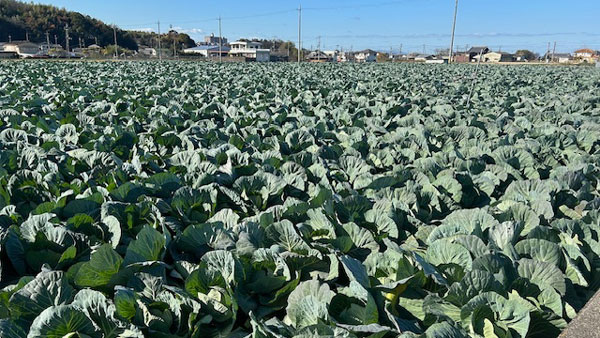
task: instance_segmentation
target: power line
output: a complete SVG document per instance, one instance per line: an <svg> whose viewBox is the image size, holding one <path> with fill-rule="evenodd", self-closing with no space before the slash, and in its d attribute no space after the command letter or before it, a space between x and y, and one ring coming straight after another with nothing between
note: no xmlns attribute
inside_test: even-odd
<svg viewBox="0 0 600 338"><path fill-rule="evenodd" d="M368 8L377 7L381 7L405 3L409 0L399 0L397 1L390 1L377 3L361 4L352 5L338 6L332 6L314 7L310 7L304 9L308 10L330 10L353 9Z"/></svg>

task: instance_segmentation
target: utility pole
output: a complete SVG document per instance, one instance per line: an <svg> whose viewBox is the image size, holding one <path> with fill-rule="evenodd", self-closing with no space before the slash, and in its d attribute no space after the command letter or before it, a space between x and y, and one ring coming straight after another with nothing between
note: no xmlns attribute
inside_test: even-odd
<svg viewBox="0 0 600 338"><path fill-rule="evenodd" d="M46 36L47 48L50 49L50 42L49 33L47 30L45 33Z"/></svg>
<svg viewBox="0 0 600 338"><path fill-rule="evenodd" d="M94 36L95 44L98 45L98 41L97 36Z"/></svg>
<svg viewBox="0 0 600 338"><path fill-rule="evenodd" d="M317 58L319 62L320 60L320 52L321 40L321 36L318 36L318 40L317 53Z"/></svg>
<svg viewBox="0 0 600 338"><path fill-rule="evenodd" d="M220 15L218 19L219 25L219 61L221 64L222 60L222 20Z"/></svg>
<svg viewBox="0 0 600 338"><path fill-rule="evenodd" d="M298 63L302 62L301 61L302 48L301 37L301 25L302 9L301 5L299 5L298 12L298 56Z"/></svg>
<svg viewBox="0 0 600 338"><path fill-rule="evenodd" d="M550 42L548 42L547 48L547 52L545 57L546 61L547 62L548 62L548 58L550 53Z"/></svg>
<svg viewBox="0 0 600 338"><path fill-rule="evenodd" d="M451 37L451 41L449 53L449 63L452 63L453 61L453 54L454 44L455 34L456 22L458 6L458 0L455 0L455 5L453 22L452 29Z"/></svg>
<svg viewBox="0 0 600 338"><path fill-rule="evenodd" d="M116 26L113 25L114 40L115 50L115 58L117 59L119 58L118 53L118 46L117 39Z"/></svg>
<svg viewBox="0 0 600 338"><path fill-rule="evenodd" d="M175 59L176 55L176 51L175 38L175 34L173 34L173 56ZM173 30L172 25L171 23L170 28L170 29L169 33L170 35Z"/></svg>
<svg viewBox="0 0 600 338"><path fill-rule="evenodd" d="M554 62L555 58L556 44L557 44L555 40L552 52L552 57L551 62Z"/></svg>
<svg viewBox="0 0 600 338"><path fill-rule="evenodd" d="M27 30L26 33L26 41L29 41L29 35Z"/></svg>
<svg viewBox="0 0 600 338"><path fill-rule="evenodd" d="M69 27L68 23L65 27L66 45L67 57L70 58L70 52L69 39L70 41L69 32Z"/></svg>
<svg viewBox="0 0 600 338"><path fill-rule="evenodd" d="M161 42L160 24L160 21L157 22L158 28L158 50L159 60L162 61L162 57Z"/></svg>

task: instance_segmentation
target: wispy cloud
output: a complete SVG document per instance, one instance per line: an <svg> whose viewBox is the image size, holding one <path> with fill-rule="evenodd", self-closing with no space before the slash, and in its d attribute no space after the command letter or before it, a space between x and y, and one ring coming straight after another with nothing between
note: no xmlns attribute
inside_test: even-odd
<svg viewBox="0 0 600 338"><path fill-rule="evenodd" d="M154 29L153 28L146 27L142 28L133 28L128 30L134 31L138 31L150 33L150 32L154 32Z"/></svg>
<svg viewBox="0 0 600 338"><path fill-rule="evenodd" d="M177 27L173 27L172 29L180 33L189 34L199 34L204 33L204 30L200 28L187 28Z"/></svg>

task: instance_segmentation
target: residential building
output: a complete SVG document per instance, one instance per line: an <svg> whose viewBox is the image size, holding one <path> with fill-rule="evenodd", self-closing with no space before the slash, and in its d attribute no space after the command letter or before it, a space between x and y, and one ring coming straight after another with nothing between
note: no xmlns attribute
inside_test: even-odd
<svg viewBox="0 0 600 338"><path fill-rule="evenodd" d="M32 43L28 41L12 41L4 45L4 51L11 52L15 52L21 57L33 57L39 55L40 51L40 48L38 44Z"/></svg>
<svg viewBox="0 0 600 338"><path fill-rule="evenodd" d="M39 45L39 49L41 54L49 56L57 56L58 54L62 54L64 51L63 47L59 44L52 44L48 45L47 43L43 43Z"/></svg>
<svg viewBox="0 0 600 338"><path fill-rule="evenodd" d="M230 43L230 50L228 54L232 57L244 57L247 61L266 62L270 61L270 49L261 49L262 45L260 42L242 41L237 41Z"/></svg>
<svg viewBox="0 0 600 338"><path fill-rule="evenodd" d="M418 54L414 56L414 61L419 62L424 62L428 60L433 60L434 58L434 56L429 54Z"/></svg>
<svg viewBox="0 0 600 338"><path fill-rule="evenodd" d="M317 50L318 51L313 51L307 55L306 59L308 62L317 63L323 63L330 62L333 60L328 55L321 51Z"/></svg>
<svg viewBox="0 0 600 338"><path fill-rule="evenodd" d="M574 54L575 59L579 60L583 62L594 62L594 60L597 56L595 51L591 49L585 48L577 50L576 50Z"/></svg>
<svg viewBox="0 0 600 338"><path fill-rule="evenodd" d="M157 50L154 48L147 46L140 45L138 48L138 52L143 56L150 57L156 57L157 55Z"/></svg>
<svg viewBox="0 0 600 338"><path fill-rule="evenodd" d="M468 53L470 62L478 61L478 56L486 54L490 52L490 49L486 46L475 46L470 48L467 52Z"/></svg>
<svg viewBox="0 0 600 338"><path fill-rule="evenodd" d="M184 48L183 53L189 55L195 55L205 57L218 57L220 52L222 56L226 56L230 51L230 47L226 46L210 45L202 45L194 47L185 49Z"/></svg>
<svg viewBox="0 0 600 338"><path fill-rule="evenodd" d="M342 53L340 51L336 50L332 50L328 51L323 51L323 53L329 57L331 63L332 62L340 62L340 60L339 60Z"/></svg>
<svg viewBox="0 0 600 338"><path fill-rule="evenodd" d="M549 60L553 62L564 63L568 63L574 60L571 54L567 53L555 53L549 52L551 53L545 53L547 54L542 57L543 60Z"/></svg>
<svg viewBox="0 0 600 338"><path fill-rule="evenodd" d="M376 62L377 60L377 52L373 51L373 50L369 49L357 52L354 56L356 62L362 62L360 63L369 62Z"/></svg>
<svg viewBox="0 0 600 338"><path fill-rule="evenodd" d="M577 58L590 58L594 56L595 56L595 51L591 49L585 48L574 51L576 52L574 54L574 56Z"/></svg>
<svg viewBox="0 0 600 338"><path fill-rule="evenodd" d="M459 63L466 63L471 62L471 59L469 54L467 53L458 53L453 56L453 61Z"/></svg>
<svg viewBox="0 0 600 338"><path fill-rule="evenodd" d="M482 61L487 62L497 63L500 62L512 62L515 60L514 55L509 53L503 52L489 52L485 54L484 53Z"/></svg>

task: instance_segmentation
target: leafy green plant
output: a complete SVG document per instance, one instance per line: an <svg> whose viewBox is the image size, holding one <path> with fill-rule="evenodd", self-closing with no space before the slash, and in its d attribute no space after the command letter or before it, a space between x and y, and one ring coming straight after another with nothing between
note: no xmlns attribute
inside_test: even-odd
<svg viewBox="0 0 600 338"><path fill-rule="evenodd" d="M469 64L437 67L422 65L323 65L166 63L64 63L35 61L3 63L0 69L0 337L315 337L556 337L600 286L600 102L598 89L600 75L576 68L484 66L467 110Z"/></svg>

